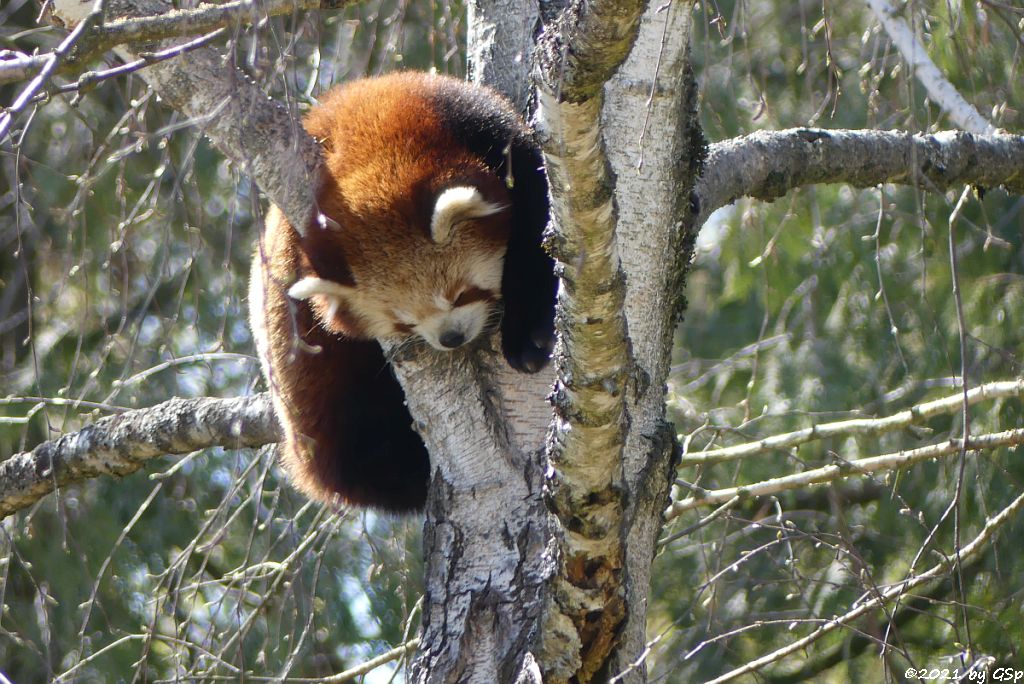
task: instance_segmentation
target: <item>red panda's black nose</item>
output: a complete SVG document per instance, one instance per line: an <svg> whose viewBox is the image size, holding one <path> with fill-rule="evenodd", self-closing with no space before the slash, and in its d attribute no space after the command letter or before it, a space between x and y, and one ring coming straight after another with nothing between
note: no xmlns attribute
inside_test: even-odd
<svg viewBox="0 0 1024 684"><path fill-rule="evenodd" d="M439 340L441 345L449 349L453 349L459 347L466 341L463 333L456 331L446 331L440 335Z"/></svg>

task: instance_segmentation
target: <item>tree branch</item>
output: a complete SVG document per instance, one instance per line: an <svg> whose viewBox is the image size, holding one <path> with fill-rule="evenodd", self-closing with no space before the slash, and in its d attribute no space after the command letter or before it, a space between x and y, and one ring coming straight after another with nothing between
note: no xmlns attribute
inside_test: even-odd
<svg viewBox="0 0 1024 684"><path fill-rule="evenodd" d="M982 116L953 86L929 57L927 51L915 35L913 30L902 17L897 16L895 9L888 0L865 0L915 75L925 88L933 100L947 113L954 122L966 131L976 134L993 134L998 130Z"/></svg>
<svg viewBox="0 0 1024 684"><path fill-rule="evenodd" d="M766 684L797 684L824 679L824 673L837 665L850 662L871 648L881 652L894 646L868 630L853 627L848 636L814 653L794 669L762 673L759 682ZM885 622L886 631L908 628L917 618L933 615L929 610L939 603L947 602L954 587L948 582L935 582L925 591L903 596L891 612L886 611ZM977 554L961 565L972 583L982 570L983 555ZM970 677L965 677L960 681L970 681Z"/></svg>
<svg viewBox="0 0 1024 684"><path fill-rule="evenodd" d="M195 399L172 399L155 406L106 417L77 431L37 446L32 451L16 454L0 464L0 519L30 505L55 489L102 475L124 476L140 469L148 460L166 455L182 454L217 446L228 448L253 448L280 441L279 430L268 395L264 394L228 399L201 398Z"/></svg>
<svg viewBox="0 0 1024 684"><path fill-rule="evenodd" d="M723 684L745 674L756 672L766 666L794 653L801 652L816 641L840 627L845 626L866 613L903 596L921 585L930 584L945 577L958 560L964 567L990 545L1000 528L1015 517L1024 507L1024 494L1021 494L995 516L989 519L980 533L968 544L951 557L937 564L920 574L889 586L868 598L846 613L831 619L808 635L764 656L751 661L706 683L711 684Z"/></svg>
<svg viewBox="0 0 1024 684"><path fill-rule="evenodd" d="M53 53L31 55L13 50L0 50L0 84L24 80L45 67Z"/></svg>
<svg viewBox="0 0 1024 684"><path fill-rule="evenodd" d="M322 684L338 684L354 680L385 664L408 656L416 651L420 644L421 638L417 637L407 641L392 649L382 654L337 674L328 676L318 680Z"/></svg>
<svg viewBox="0 0 1024 684"><path fill-rule="evenodd" d="M102 21L104 9L104 0L95 0L92 6L84 16L74 30L70 32L56 49L46 56L36 76L19 94L11 106L6 108L0 116L0 141L5 137L16 116L21 112L44 86L56 69L78 42L82 40L91 27Z"/></svg>
<svg viewBox="0 0 1024 684"><path fill-rule="evenodd" d="M701 490L686 498L673 503L665 513L666 521L673 519L683 512L700 506L720 504L738 496L763 496L793 489L803 488L857 475L905 468L919 462L966 451L977 451L1024 443L1024 429L1012 429L1002 432L972 436L967 439L950 439L938 444L871 457L839 462L807 471L779 477L752 484L707 491Z"/></svg>
<svg viewBox="0 0 1024 684"><path fill-rule="evenodd" d="M336 10L354 4L356 0L236 0L222 4L202 3L192 9L175 9L161 15L129 17L110 22L94 29L90 36L90 42L95 41L96 47L106 50L122 44L137 42L148 42L200 34L242 23L254 23L266 17L288 14L303 10Z"/></svg>
<svg viewBox="0 0 1024 684"><path fill-rule="evenodd" d="M771 436L757 441L681 455L680 466L716 463L740 459L774 450L789 449L815 440L854 435L875 435L904 428L941 414L953 412L963 407L965 398L962 393L920 404L887 417L855 419L818 424L805 429ZM989 399L1011 397L1024 397L1024 378L1012 381L992 382L973 388L967 392L966 402L970 405Z"/></svg>
<svg viewBox="0 0 1024 684"><path fill-rule="evenodd" d="M160 15L129 17L91 26L86 30L77 48L63 62L62 70L84 65L99 55L120 45L135 42L150 42L202 34L244 23L255 23L267 17L291 13L301 10L335 10L354 4L355 0L236 0L222 4L203 3L194 8L172 10ZM53 53L31 55L3 49L0 53L0 83L22 80L45 66Z"/></svg>
<svg viewBox="0 0 1024 684"><path fill-rule="evenodd" d="M577 102L600 98L604 85L626 58L636 38L645 4L636 0L604 0L592 1L574 0L560 15L558 21L547 29L539 42L536 55L539 86L557 92L560 101Z"/></svg>
<svg viewBox="0 0 1024 684"><path fill-rule="evenodd" d="M554 352L557 377L554 393L555 416L548 447L551 472L547 482L552 509L562 524L558 541L562 563L543 631L540 660L547 680L589 682L605 663L614 645L614 636L625 617L622 464L627 431L626 400L635 366L629 349L625 313L625 283L615 239L617 216L613 200L614 182L601 138L601 111L604 101L604 85L626 58L637 36L645 3L634 0L582 1L573 2L544 34L537 50L538 128L548 137L543 151L551 189L551 214L555 237L552 248L562 282L559 292L560 343Z"/></svg>
<svg viewBox="0 0 1024 684"><path fill-rule="evenodd" d="M713 211L746 195L771 202L797 187L814 184L841 182L860 187L869 187L884 183L903 183L941 192L950 187L967 184L989 187L1004 186L1009 192L1024 193L1024 137L1006 134L978 135L956 131L927 134L912 134L895 131L860 131L799 128L775 132L759 132L713 144L704 173L697 183L695 198L699 205L698 225L702 225Z"/></svg>

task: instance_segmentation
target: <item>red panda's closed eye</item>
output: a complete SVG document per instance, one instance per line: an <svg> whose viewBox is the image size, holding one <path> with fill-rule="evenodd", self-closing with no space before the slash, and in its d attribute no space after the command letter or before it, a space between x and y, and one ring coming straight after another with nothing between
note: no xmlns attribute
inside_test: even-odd
<svg viewBox="0 0 1024 684"><path fill-rule="evenodd" d="M480 301L484 301L488 302L497 300L497 294L492 291L473 286L470 286L459 293L455 298L452 303L454 307L460 307Z"/></svg>

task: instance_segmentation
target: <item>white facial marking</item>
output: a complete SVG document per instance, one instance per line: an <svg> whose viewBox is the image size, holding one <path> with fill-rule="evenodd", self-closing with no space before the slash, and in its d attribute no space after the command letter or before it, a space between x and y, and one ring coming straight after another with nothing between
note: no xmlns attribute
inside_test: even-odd
<svg viewBox="0 0 1024 684"><path fill-rule="evenodd" d="M414 315L404 310L397 310L397 308L394 312L395 317L402 323L408 325L415 326L417 321Z"/></svg>
<svg viewBox="0 0 1024 684"><path fill-rule="evenodd" d="M487 202L477 188L470 186L456 186L448 189L441 193L436 202L431 221L431 234L435 243L442 243L448 240L455 225L461 221L489 216L502 211L504 206Z"/></svg>

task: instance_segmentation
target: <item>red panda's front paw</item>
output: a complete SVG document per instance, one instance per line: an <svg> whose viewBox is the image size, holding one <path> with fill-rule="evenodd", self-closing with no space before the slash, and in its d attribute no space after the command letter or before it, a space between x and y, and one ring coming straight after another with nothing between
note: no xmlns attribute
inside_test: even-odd
<svg viewBox="0 0 1024 684"><path fill-rule="evenodd" d="M525 373L536 373L546 366L550 359L554 344L554 333L553 326L549 320L530 330L528 334L516 334L516 331L504 330L503 335L503 353L506 360L512 368Z"/></svg>

